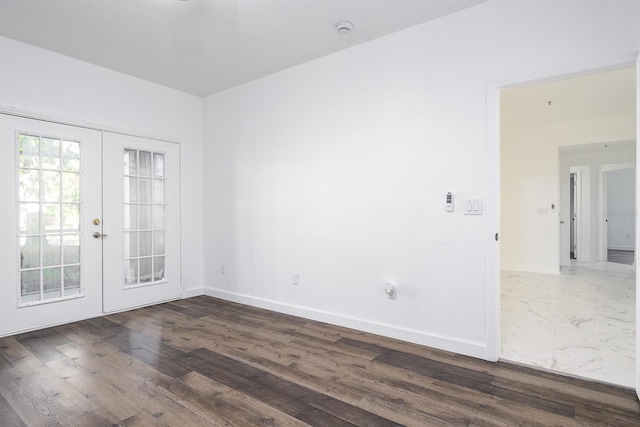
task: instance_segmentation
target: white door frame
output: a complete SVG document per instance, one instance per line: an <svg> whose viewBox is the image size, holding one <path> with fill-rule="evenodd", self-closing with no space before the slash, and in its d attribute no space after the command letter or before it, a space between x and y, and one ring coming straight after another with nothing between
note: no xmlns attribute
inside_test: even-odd
<svg viewBox="0 0 640 427"><path fill-rule="evenodd" d="M574 237L573 241L569 238L569 253L573 252L575 261L579 259L578 254L578 242L580 241L579 236L579 217L578 213L580 209L580 184L582 180L580 178L580 171L572 171L570 166L570 178L573 174L573 187L569 190L573 192L573 200L570 196L569 205L570 203L569 210L570 214L569 216L570 236L572 232ZM566 249L561 245L561 251ZM562 205L560 202L560 209L562 209ZM571 177L570 179L570 186L571 184ZM573 211L573 217L571 214Z"/></svg>
<svg viewBox="0 0 640 427"><path fill-rule="evenodd" d="M640 54L636 54L635 62L636 70L636 190L636 204L635 208L636 214L636 250L637 248L640 235L638 216L638 206L640 206L640 185L638 185L640 176L637 172L638 159L640 158L640 154L637 148L637 143L640 138L640 128L637 123L640 123L640 95L640 86L638 86L638 82L640 82ZM634 253L634 261L633 265L636 270L636 394L640 400L640 332L638 326L640 323L640 312L637 308L640 304L640 295L637 291L638 276L639 277L636 265L637 250Z"/></svg>
<svg viewBox="0 0 640 427"><path fill-rule="evenodd" d="M570 166L569 168L570 174L575 175L574 188L574 209L575 221L570 217L569 221L570 221L569 225L574 229L575 237L575 246L573 249L575 261L583 260L583 252L579 246L583 242L582 223L583 214L582 195L582 184L585 171L583 166ZM566 249L561 246L561 251ZM571 252L571 241L569 249ZM562 234L562 229L560 231Z"/></svg>
<svg viewBox="0 0 640 427"><path fill-rule="evenodd" d="M501 190L500 161L500 91L507 88L546 81L578 76L579 75L636 66L636 72L640 74L640 60L637 51L618 57L567 65L557 68L514 77L506 80L486 82L486 112L486 144L487 206L491 207L487 211L486 277L487 285L486 310L487 340L487 360L497 361L500 356L500 305L501 285L500 280L501 268L499 235L500 231L500 194ZM636 364L637 390L640 385L640 346L636 346L637 350ZM640 206L640 184L638 180L640 174L636 174L636 207ZM636 241L640 241L640 229L636 216ZM640 97L637 97L637 114L640 114ZM640 310L636 310L637 324L640 324ZM637 293L636 305L640 308L640 293ZM640 341L640 329L636 333L636 342ZM637 138L640 138L640 127L639 125ZM636 150L637 155L640 159L640 150ZM636 272L636 283L638 278Z"/></svg>

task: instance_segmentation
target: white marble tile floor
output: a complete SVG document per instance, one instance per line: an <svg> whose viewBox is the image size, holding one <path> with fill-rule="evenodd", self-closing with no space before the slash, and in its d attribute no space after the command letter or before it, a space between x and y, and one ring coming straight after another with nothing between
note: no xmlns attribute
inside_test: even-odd
<svg viewBox="0 0 640 427"><path fill-rule="evenodd" d="M502 271L501 292L501 358L507 360L628 387L635 387L635 272L630 265L603 262L591 263L576 262L570 267L563 267L559 275L506 271Z"/></svg>

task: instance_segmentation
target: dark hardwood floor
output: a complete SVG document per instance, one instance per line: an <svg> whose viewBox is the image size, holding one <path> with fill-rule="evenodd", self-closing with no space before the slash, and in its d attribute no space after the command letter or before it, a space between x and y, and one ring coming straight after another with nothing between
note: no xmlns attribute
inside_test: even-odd
<svg viewBox="0 0 640 427"><path fill-rule="evenodd" d="M0 339L0 426L225 426L453 426L552 426L640 426L640 407L634 391L557 375L500 362L492 363L386 338L207 297L198 297Z"/></svg>
<svg viewBox="0 0 640 427"><path fill-rule="evenodd" d="M631 265L633 264L635 259L633 250L618 250L608 249L608 261L611 262L624 264Z"/></svg>

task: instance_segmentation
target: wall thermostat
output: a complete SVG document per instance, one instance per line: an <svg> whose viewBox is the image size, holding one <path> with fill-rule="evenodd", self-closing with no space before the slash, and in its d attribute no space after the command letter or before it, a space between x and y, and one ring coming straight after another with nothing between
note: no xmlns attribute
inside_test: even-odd
<svg viewBox="0 0 640 427"><path fill-rule="evenodd" d="M453 212L454 210L454 197L452 193L450 192L448 192L446 196L446 211L449 212Z"/></svg>

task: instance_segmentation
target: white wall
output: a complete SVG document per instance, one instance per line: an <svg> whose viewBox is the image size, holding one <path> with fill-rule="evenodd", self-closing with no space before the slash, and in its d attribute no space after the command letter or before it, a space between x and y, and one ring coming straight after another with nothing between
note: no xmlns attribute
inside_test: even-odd
<svg viewBox="0 0 640 427"><path fill-rule="evenodd" d="M159 137L172 138L181 142L182 170L182 243L182 279L184 287L201 290L203 282L202 251L202 184L202 99L197 97L31 46L0 36L0 107L20 110L77 122L84 122Z"/></svg>
<svg viewBox="0 0 640 427"><path fill-rule="evenodd" d="M619 57L640 50L640 2L581 1L533 2L494 1L309 62L205 99L205 267L206 293L482 357L491 357L488 301L496 284L487 282L487 248L495 230L490 229L487 216L464 216L460 205L464 198L485 198L490 187L486 166L487 84ZM535 199L535 208L557 201L557 165L541 171L543 184L554 192ZM398 299L389 301L384 294L384 281L397 281ZM444 212L445 192L455 192L456 212ZM543 156L557 156L557 148L542 147ZM291 285L291 273L300 273L300 285ZM620 134L628 135L626 121L622 119ZM556 223L551 213L543 221Z"/></svg>
<svg viewBox="0 0 640 427"><path fill-rule="evenodd" d="M635 139L635 115L625 115L518 128L501 129L501 173L502 189L501 193L502 247L502 268L509 270L555 273L559 272L560 263L566 266L569 262L569 167L610 162L629 161L634 153L622 153L623 160L615 154L609 158L591 158L582 163L580 159L561 161L559 151L561 147L629 140ZM583 227L578 253L582 260L596 260L597 243L596 236L595 208L582 209L579 226ZM598 188L596 178L591 176L591 169L587 168L580 178L585 192ZM592 197L588 193L583 195L584 203L597 203L597 193ZM552 203L561 209L551 210ZM590 180L594 183L593 187L588 185ZM567 249L560 252L560 246Z"/></svg>
<svg viewBox="0 0 640 427"><path fill-rule="evenodd" d="M608 220L607 245L609 249L635 250L635 168L633 169L624 169L606 172L607 198L607 216Z"/></svg>

